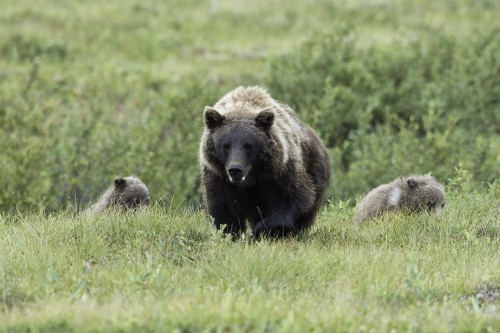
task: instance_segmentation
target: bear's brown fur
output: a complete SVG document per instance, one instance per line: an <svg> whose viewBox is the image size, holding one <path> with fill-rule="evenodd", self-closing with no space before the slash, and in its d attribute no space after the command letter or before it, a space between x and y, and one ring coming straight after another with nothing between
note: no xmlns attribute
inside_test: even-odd
<svg viewBox="0 0 500 333"><path fill-rule="evenodd" d="M145 184L138 178L134 176L130 176L128 177L119 177L115 178L113 185L108 188L108 189L95 203L85 210L85 214L90 215L104 211L111 207L118 207L128 211L137 209L140 207L149 205L149 192Z"/></svg>
<svg viewBox="0 0 500 333"><path fill-rule="evenodd" d="M311 128L301 122L291 108L274 100L265 90L259 87L238 87L226 95L212 107L206 107L204 114L206 125L200 145L200 162L205 202L209 213L212 217L217 228L225 227L225 231L238 237L246 228L246 221L250 224L254 238L264 235L283 236L297 233L311 226L319 209L330 181L330 166L328 154L324 146Z"/></svg>
<svg viewBox="0 0 500 333"><path fill-rule="evenodd" d="M445 199L443 187L435 178L429 175L416 175L407 177L400 177L389 183L381 185L370 191L358 206L355 218L356 221L360 222L383 213L401 209L413 212L419 212L424 210L433 211L439 211L445 206Z"/></svg>

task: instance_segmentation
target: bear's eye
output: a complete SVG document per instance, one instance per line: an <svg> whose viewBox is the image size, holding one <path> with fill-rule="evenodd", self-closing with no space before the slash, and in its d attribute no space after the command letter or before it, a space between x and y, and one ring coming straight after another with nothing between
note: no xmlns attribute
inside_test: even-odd
<svg viewBox="0 0 500 333"><path fill-rule="evenodd" d="M426 205L427 209L433 209L435 207L435 203L433 202L427 202Z"/></svg>
<svg viewBox="0 0 500 333"><path fill-rule="evenodd" d="M224 145L223 143L223 149L227 151L228 150L229 150L231 145L229 143L225 143Z"/></svg>
<svg viewBox="0 0 500 333"><path fill-rule="evenodd" d="M248 143L245 143L243 146L245 150L249 151L252 150L253 147L252 144Z"/></svg>
<svg viewBox="0 0 500 333"><path fill-rule="evenodd" d="M445 203L443 202L441 205L442 209L443 208L445 207Z"/></svg>

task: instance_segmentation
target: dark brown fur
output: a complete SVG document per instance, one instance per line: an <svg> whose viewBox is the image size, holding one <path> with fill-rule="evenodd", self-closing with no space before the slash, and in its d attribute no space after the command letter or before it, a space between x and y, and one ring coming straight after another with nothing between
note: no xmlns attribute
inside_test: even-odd
<svg viewBox="0 0 500 333"><path fill-rule="evenodd" d="M264 235L283 236L297 233L310 227L313 223L321 204L330 179L330 164L326 149L312 130L300 121L293 111L287 106L276 102L263 89L256 87L244 88L240 87L227 94L213 107L205 108L205 130L200 147L200 160L205 200L209 214L213 217L217 228L225 227L225 231L238 237L246 228L246 222L250 224L254 238Z"/></svg>

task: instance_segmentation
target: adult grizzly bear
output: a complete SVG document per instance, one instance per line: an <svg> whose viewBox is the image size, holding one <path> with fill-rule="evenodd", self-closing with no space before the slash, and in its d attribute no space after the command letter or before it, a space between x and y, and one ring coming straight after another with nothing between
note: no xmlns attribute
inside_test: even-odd
<svg viewBox="0 0 500 333"><path fill-rule="evenodd" d="M225 224L225 232L237 237L245 230L247 220L252 229L252 237L258 238L262 236L280 237L295 234L311 226L320 207L330 180L330 166L328 154L323 144L310 127L301 122L291 108L274 100L265 90L259 87L238 87L226 95L212 107L207 106L204 111L205 127L200 146L200 162L205 203L217 229Z"/></svg>
<svg viewBox="0 0 500 333"><path fill-rule="evenodd" d="M102 212L111 207L119 207L125 210L135 210L143 206L149 205L149 192L145 184L138 178L134 176L130 176L128 177L119 177L115 178L113 185L108 188L107 190L95 203L85 210L85 215L91 215Z"/></svg>
<svg viewBox="0 0 500 333"><path fill-rule="evenodd" d="M413 212L428 211L439 211L445 206L445 199L443 187L435 178L429 175L418 175L407 177L400 177L389 183L381 185L370 191L358 206L355 219L356 221L360 222L381 214L395 210L402 209Z"/></svg>

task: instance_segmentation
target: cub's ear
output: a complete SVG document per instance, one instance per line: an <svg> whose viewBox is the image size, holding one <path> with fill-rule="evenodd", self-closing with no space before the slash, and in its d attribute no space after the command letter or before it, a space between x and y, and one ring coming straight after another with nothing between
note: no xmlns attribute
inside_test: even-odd
<svg viewBox="0 0 500 333"><path fill-rule="evenodd" d="M115 188L124 189L126 186L126 180L124 178L120 177L116 177L114 181L114 184Z"/></svg>
<svg viewBox="0 0 500 333"><path fill-rule="evenodd" d="M409 178L407 181L407 183L410 188L410 189L414 189L418 187L418 183L412 178Z"/></svg>
<svg viewBox="0 0 500 333"><path fill-rule="evenodd" d="M225 117L220 114L217 110L212 107L208 106L206 106L204 110L205 123L207 128L209 129L213 129L220 125L221 125L225 118Z"/></svg>
<svg viewBox="0 0 500 333"><path fill-rule="evenodd" d="M256 123L257 126L261 128L266 129L270 128L273 124L274 120L274 113L269 109L265 109L267 110L262 111L257 115L255 119Z"/></svg>

